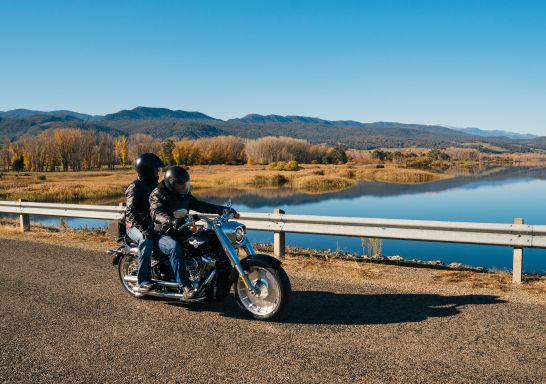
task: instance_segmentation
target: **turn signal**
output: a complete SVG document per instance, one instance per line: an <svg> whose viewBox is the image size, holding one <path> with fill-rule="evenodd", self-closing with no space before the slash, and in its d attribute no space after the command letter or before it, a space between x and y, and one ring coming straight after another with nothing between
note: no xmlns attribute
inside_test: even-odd
<svg viewBox="0 0 546 384"><path fill-rule="evenodd" d="M194 225L190 227L190 229L192 232L196 232L198 229L198 227Z"/></svg>

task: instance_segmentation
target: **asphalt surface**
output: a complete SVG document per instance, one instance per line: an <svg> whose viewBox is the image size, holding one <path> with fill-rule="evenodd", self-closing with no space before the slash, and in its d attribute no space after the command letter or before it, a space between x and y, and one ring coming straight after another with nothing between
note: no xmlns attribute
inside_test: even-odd
<svg viewBox="0 0 546 384"><path fill-rule="evenodd" d="M193 305L189 307L162 300L136 300L123 292L109 257L100 253L37 243L0 239L1 268L0 273L0 382L95 383L177 382L192 383L316 383L380 383L457 383L546 382L546 306L508 302L491 295L441 295L387 291L377 283L367 282L340 285L333 280L292 277L294 292L288 315L283 323L265 323L246 319L231 298L222 303Z"/></svg>

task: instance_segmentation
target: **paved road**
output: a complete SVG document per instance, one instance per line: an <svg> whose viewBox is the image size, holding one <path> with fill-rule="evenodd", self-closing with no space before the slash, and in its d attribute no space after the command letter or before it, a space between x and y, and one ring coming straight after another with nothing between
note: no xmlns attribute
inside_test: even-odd
<svg viewBox="0 0 546 384"><path fill-rule="evenodd" d="M231 298L220 304L204 304L188 307L160 300L139 301L131 298L122 291L108 257L101 253L28 242L0 239L1 268L0 273L0 382L15 382L101 382L268 383L289 382L300 383L397 382L401 383L494 382L546 382L546 311L544 306L506 302L494 296L477 295L451 296L386 291L376 283L338 285L332 281L293 278L294 294L290 313L284 323L263 323L241 318L241 313Z"/></svg>

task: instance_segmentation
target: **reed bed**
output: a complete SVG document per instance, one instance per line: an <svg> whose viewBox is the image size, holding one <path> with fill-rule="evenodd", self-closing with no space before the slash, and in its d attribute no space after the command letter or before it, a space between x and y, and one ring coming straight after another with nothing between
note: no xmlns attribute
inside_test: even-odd
<svg viewBox="0 0 546 384"><path fill-rule="evenodd" d="M410 169L389 167L390 168L366 168L358 170L357 175L358 180L367 181L407 184L424 183L435 181L442 179L448 178L449 176L428 171L414 169Z"/></svg>
<svg viewBox="0 0 546 384"><path fill-rule="evenodd" d="M289 171L269 170L267 166L259 165L242 165L238 166L226 165L191 166L192 191L209 190L237 189L252 190L258 188L277 188L284 187L308 193L319 193L337 191L350 188L360 181L373 181L399 183L422 183L444 178L449 176L436 174L428 171L389 167L380 169L368 166L326 165L300 165L297 171ZM133 169L106 171L29 173L21 174L3 174L0 178L0 199L7 200L25 199L31 201L74 202L88 200L97 201L111 199L123 199L125 188L136 176Z"/></svg>
<svg viewBox="0 0 546 384"><path fill-rule="evenodd" d="M356 184L356 181L351 179L341 177L313 175L309 175L296 179L292 181L291 186L297 189L312 193L316 193L334 191L346 189Z"/></svg>

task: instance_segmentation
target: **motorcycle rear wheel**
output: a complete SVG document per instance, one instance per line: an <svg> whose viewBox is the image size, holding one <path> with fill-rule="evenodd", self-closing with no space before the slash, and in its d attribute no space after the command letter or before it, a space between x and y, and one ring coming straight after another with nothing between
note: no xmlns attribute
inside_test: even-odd
<svg viewBox="0 0 546 384"><path fill-rule="evenodd" d="M143 298L145 295L141 293L134 290L138 285L137 283L129 282L124 279L125 276L137 276L138 266L138 257L128 254L124 254L120 259L118 265L118 271L120 282L125 292L126 292L133 297L138 298Z"/></svg>

